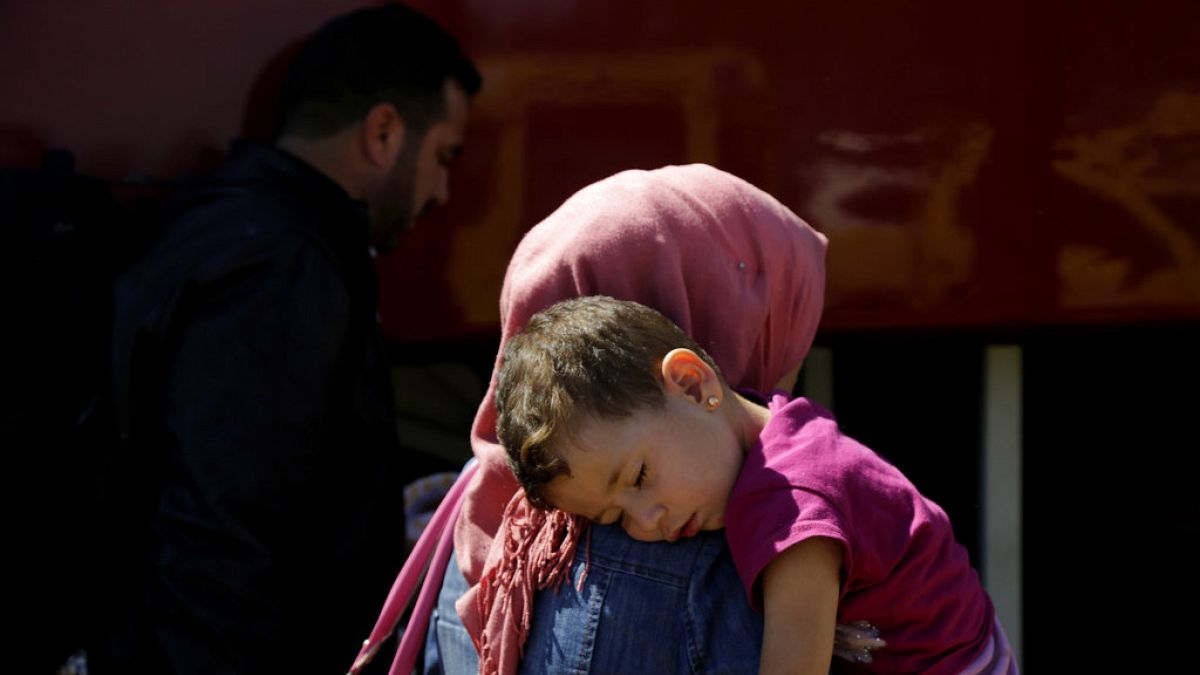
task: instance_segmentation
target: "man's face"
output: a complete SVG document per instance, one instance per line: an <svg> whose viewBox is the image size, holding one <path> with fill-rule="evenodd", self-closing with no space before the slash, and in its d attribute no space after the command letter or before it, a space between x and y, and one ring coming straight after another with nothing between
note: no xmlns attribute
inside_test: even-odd
<svg viewBox="0 0 1200 675"><path fill-rule="evenodd" d="M733 427L720 411L710 411L686 396L667 394L664 409L641 409L628 417L615 419L588 418L557 448L570 468L570 474L557 477L546 486L546 497L555 507L602 524L620 523L630 536L641 541L674 540L695 535L698 531L722 529L727 500L739 473L744 454Z"/></svg>
<svg viewBox="0 0 1200 675"><path fill-rule="evenodd" d="M370 206L372 244L380 251L392 250L398 243L401 235L413 227L414 223L436 205L446 204L449 196L449 166L462 150L469 104L467 96L459 84L448 79L445 88L446 118L433 124L420 138L405 138L405 145L392 168L383 190Z"/></svg>

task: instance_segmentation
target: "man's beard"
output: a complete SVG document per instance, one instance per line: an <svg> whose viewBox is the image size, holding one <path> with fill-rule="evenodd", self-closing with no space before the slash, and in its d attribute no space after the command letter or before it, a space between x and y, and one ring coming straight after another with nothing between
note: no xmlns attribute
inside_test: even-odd
<svg viewBox="0 0 1200 675"><path fill-rule="evenodd" d="M414 211L414 200L416 185L416 166L422 138L413 143L406 143L397 159L385 184L382 194L378 196L376 208L371 209L372 215L370 226L372 245L381 252L389 251L397 245L400 237L414 226L415 221L427 213L432 205L428 202L420 207L419 213Z"/></svg>

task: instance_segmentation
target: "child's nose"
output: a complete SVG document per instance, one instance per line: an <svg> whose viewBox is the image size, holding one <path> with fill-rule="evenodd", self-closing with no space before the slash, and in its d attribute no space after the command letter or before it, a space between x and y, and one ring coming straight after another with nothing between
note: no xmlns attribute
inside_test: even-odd
<svg viewBox="0 0 1200 675"><path fill-rule="evenodd" d="M632 538L642 541L658 541L664 539L664 535L661 531L659 525L666 508L658 505L648 504L637 508L625 510L622 522L622 527Z"/></svg>

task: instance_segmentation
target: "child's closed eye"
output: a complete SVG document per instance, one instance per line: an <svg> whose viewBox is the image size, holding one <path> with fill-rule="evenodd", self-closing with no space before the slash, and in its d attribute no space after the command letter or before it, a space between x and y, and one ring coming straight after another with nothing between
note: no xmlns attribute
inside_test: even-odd
<svg viewBox="0 0 1200 675"><path fill-rule="evenodd" d="M643 464L640 469L638 476L635 482L635 487L640 488L642 487L647 471L646 466L647 465Z"/></svg>

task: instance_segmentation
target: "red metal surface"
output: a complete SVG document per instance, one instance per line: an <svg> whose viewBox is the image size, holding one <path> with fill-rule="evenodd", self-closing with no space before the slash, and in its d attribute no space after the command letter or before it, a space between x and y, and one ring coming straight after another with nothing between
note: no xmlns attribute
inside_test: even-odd
<svg viewBox="0 0 1200 675"><path fill-rule="evenodd" d="M453 178L452 202L380 262L385 330L395 340L428 340L488 334L495 329L497 296L508 255L524 231L582 185L621 169L700 161L731 170L771 192L831 237L827 328L997 327L1200 318L1200 50L1194 49L1200 6L1188 0L1167 0L1126 5L1022 0L822 3L679 1L456 0L418 3L452 30L478 60L487 80L473 112L468 147ZM245 95L268 60L298 36L353 2L48 2L0 4L0 157L11 164L47 145L73 148L83 170L118 178L132 174L167 175L208 165L242 123Z"/></svg>

